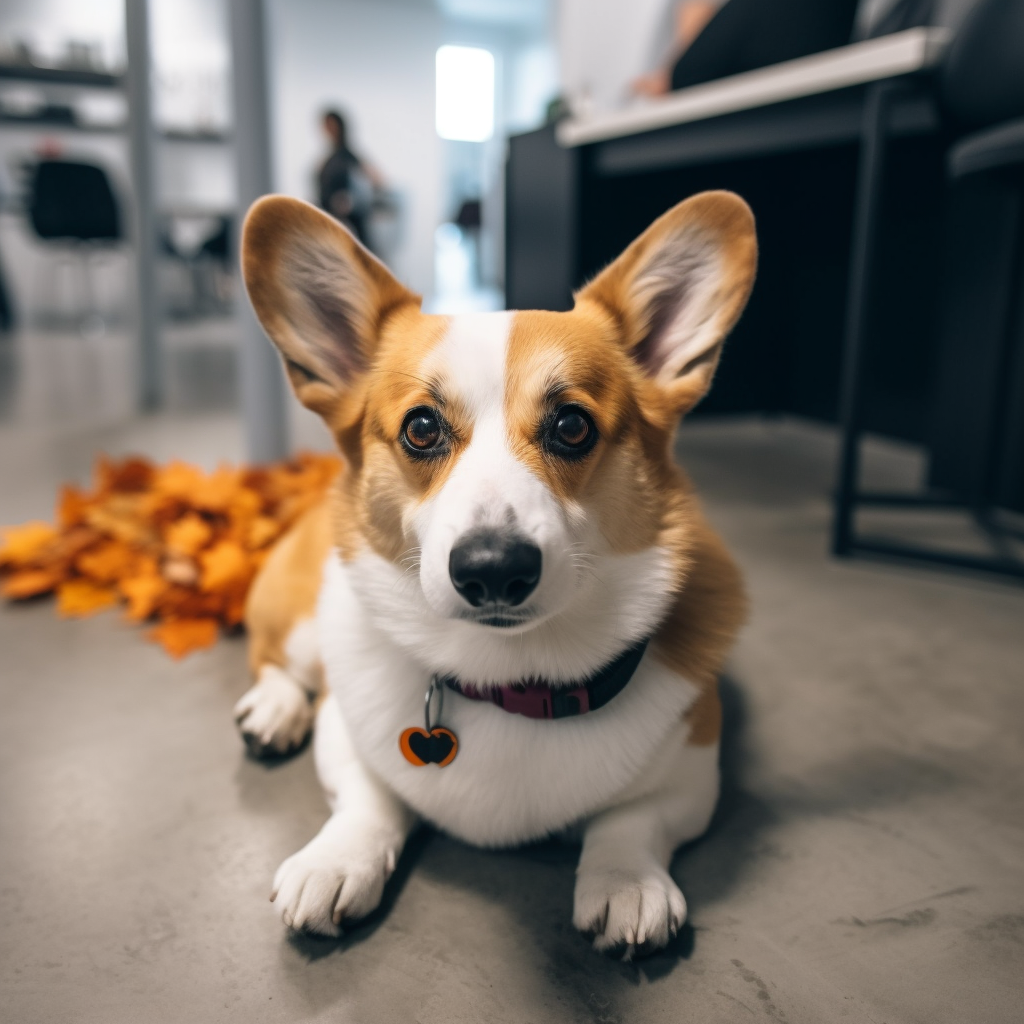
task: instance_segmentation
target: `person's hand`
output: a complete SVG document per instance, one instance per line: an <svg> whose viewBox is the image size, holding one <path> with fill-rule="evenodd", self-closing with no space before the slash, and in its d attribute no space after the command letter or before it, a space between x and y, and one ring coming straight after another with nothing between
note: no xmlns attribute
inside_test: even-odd
<svg viewBox="0 0 1024 1024"><path fill-rule="evenodd" d="M675 35L679 53L686 49L698 36L717 13L718 7L707 0L688 0L680 4L677 10Z"/></svg>
<svg viewBox="0 0 1024 1024"><path fill-rule="evenodd" d="M670 76L666 70L659 70L633 79L630 84L630 90L632 94L639 96L655 97L665 95L670 89Z"/></svg>
<svg viewBox="0 0 1024 1024"><path fill-rule="evenodd" d="M719 6L707 0L682 0L677 7L674 27L672 56L667 66L634 79L630 84L630 92L635 95L653 97L662 96L670 91L672 67L681 55L701 33L717 12Z"/></svg>

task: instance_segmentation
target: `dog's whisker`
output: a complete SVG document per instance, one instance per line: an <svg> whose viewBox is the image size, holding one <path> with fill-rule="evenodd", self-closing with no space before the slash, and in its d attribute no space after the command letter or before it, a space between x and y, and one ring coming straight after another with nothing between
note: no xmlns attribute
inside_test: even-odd
<svg viewBox="0 0 1024 1024"><path fill-rule="evenodd" d="M408 553L398 560L397 564L401 565L412 564L419 564L422 556L422 547L416 547L409 550Z"/></svg>
<svg viewBox="0 0 1024 1024"><path fill-rule="evenodd" d="M597 571L597 557L591 554L577 551L570 551L569 561L574 571L578 584L582 584L585 580L591 579L604 585Z"/></svg>
<svg viewBox="0 0 1024 1024"><path fill-rule="evenodd" d="M399 564L408 563L395 579L392 584L389 592L394 593L400 586L404 586L409 583L414 579L420 568L420 561L418 555L414 558L408 556L400 560Z"/></svg>

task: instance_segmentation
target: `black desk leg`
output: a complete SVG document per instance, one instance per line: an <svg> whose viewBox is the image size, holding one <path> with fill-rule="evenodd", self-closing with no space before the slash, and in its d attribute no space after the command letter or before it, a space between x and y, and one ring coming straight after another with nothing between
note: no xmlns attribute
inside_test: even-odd
<svg viewBox="0 0 1024 1024"><path fill-rule="evenodd" d="M865 377L872 292L872 266L882 194L886 149L886 127L889 98L894 86L887 82L871 86L867 92L863 114L859 168L848 287L840 405L841 451L835 502L832 542L833 553L841 556L851 554L859 468L859 447L861 427L862 395Z"/></svg>

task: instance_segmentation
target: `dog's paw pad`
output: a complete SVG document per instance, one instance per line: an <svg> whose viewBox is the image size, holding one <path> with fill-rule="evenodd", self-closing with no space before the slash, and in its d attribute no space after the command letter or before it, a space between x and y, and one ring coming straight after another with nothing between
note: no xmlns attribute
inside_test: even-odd
<svg viewBox="0 0 1024 1024"><path fill-rule="evenodd" d="M656 951L668 944L685 922L687 909L684 896L667 872L659 868L653 868L645 872L611 871L581 872L576 882L573 922L576 928L593 939L593 945L598 951L620 955L627 960Z"/></svg>
<svg viewBox="0 0 1024 1024"><path fill-rule="evenodd" d="M365 917L379 905L387 879L394 870L396 855L392 850L362 852L346 849L343 845L317 838L282 863L275 876L271 898L279 908L283 922L293 930L334 937L341 934L342 924Z"/></svg>
<svg viewBox="0 0 1024 1024"><path fill-rule="evenodd" d="M239 700L234 709L234 716L244 741L251 752L257 756L282 755L302 745L312 726L315 710L304 690L281 670L269 666L264 668L257 683Z"/></svg>

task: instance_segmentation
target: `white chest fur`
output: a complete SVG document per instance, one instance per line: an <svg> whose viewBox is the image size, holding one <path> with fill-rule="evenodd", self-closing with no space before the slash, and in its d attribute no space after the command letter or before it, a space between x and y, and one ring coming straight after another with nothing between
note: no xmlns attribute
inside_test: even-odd
<svg viewBox="0 0 1024 1024"><path fill-rule="evenodd" d="M605 807L643 774L664 742L679 742L679 720L698 690L647 656L626 689L604 708L577 718L552 721L528 719L447 691L441 722L459 737L459 754L446 768L411 766L400 753L399 736L408 726L421 726L429 671L374 623L351 586L348 569L333 555L326 564L318 614L321 651L328 685L336 697L358 756L415 811L455 836L479 845L511 845L553 833Z"/></svg>

